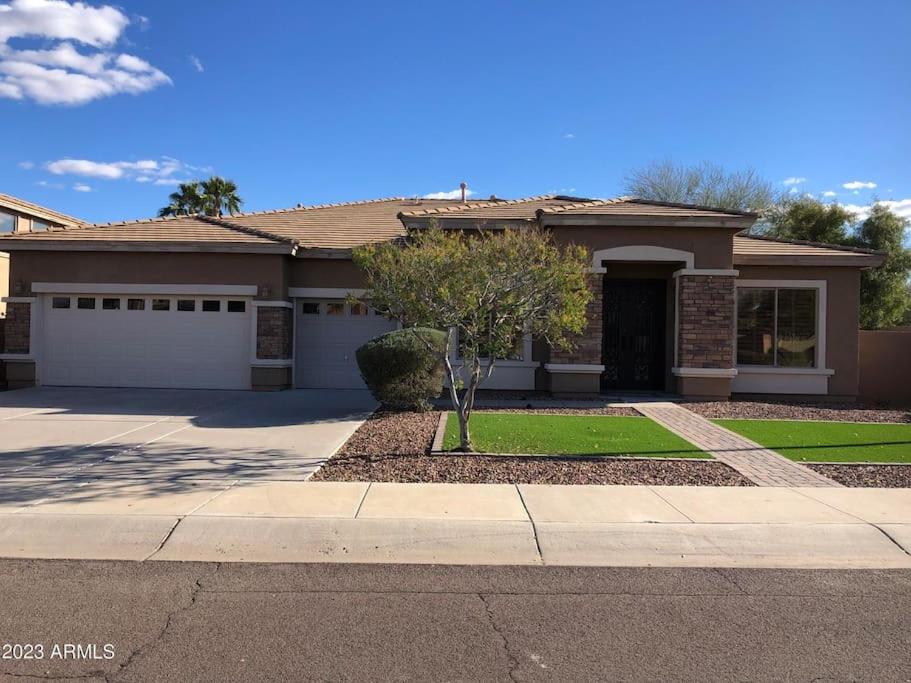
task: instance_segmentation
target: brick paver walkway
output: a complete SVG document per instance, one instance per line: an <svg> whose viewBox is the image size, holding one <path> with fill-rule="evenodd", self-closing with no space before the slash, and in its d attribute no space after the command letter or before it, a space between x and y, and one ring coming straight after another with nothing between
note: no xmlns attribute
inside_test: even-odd
<svg viewBox="0 0 911 683"><path fill-rule="evenodd" d="M665 402L631 404L636 410L730 466L759 486L814 487L836 487L840 484L792 461L773 451L719 426L679 405Z"/></svg>

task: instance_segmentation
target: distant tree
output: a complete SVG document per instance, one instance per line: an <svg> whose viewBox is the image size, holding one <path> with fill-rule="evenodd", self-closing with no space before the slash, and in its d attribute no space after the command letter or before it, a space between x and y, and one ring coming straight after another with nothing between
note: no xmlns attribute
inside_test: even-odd
<svg viewBox="0 0 911 683"><path fill-rule="evenodd" d="M225 213L233 214L239 212L242 201L237 193L237 187L234 182L218 176L214 176L200 183L203 199L203 205L205 213L210 216L219 217Z"/></svg>
<svg viewBox="0 0 911 683"><path fill-rule="evenodd" d="M849 238L849 228L856 216L837 203L824 203L811 197L804 196L796 198L783 198L765 212L757 231L768 236L840 245L845 245Z"/></svg>
<svg viewBox="0 0 911 683"><path fill-rule="evenodd" d="M190 215L198 214L203 212L203 200L198 180L180 184L178 190L169 195L169 204L159 210L158 215L161 217L167 216Z"/></svg>
<svg viewBox="0 0 911 683"><path fill-rule="evenodd" d="M625 193L645 199L667 202L693 204L740 211L764 212L774 201L774 192L771 183L761 179L753 169L729 172L719 165L706 162L693 166L679 165L669 161L654 162L642 168L629 172L625 178Z"/></svg>
<svg viewBox="0 0 911 683"><path fill-rule="evenodd" d="M909 275L911 271L911 249L904 247L904 237L909 224L908 220L894 213L878 202L873 207L869 216L859 227L849 243L853 245L885 252L885 260L882 266L861 272L861 328L873 329L902 324L911 313L911 292L909 288Z"/></svg>
<svg viewBox="0 0 911 683"><path fill-rule="evenodd" d="M903 245L908 221L892 212L882 204L875 203L869 216L855 228L856 215L837 203L826 204L811 197L803 197L795 199L785 199L771 208L763 217L761 232L768 236L877 250L887 254L882 266L861 272L860 323L864 329L873 329L900 324L911 314L911 298L908 281L911 270L911 251Z"/></svg>
<svg viewBox="0 0 911 683"><path fill-rule="evenodd" d="M440 350L449 382L452 405L460 424L460 450L472 451L469 423L477 389L492 374L498 360L510 357L525 334L531 334L558 349L572 348L572 337L583 332L591 293L586 284L586 268L589 262L585 248L573 245L559 247L548 233L535 229L509 229L493 232L445 231L436 226L414 233L405 245L386 242L355 248L353 261L365 271L371 305L420 336L420 327L446 331L446 343ZM447 351L459 347L461 368L452 364Z"/></svg>
<svg viewBox="0 0 911 683"><path fill-rule="evenodd" d="M232 214L239 212L242 201L237 193L237 187L235 182L216 176L203 181L193 181L179 184L178 191L169 194L169 204L159 210L158 216L193 215L203 214L219 218L225 212Z"/></svg>

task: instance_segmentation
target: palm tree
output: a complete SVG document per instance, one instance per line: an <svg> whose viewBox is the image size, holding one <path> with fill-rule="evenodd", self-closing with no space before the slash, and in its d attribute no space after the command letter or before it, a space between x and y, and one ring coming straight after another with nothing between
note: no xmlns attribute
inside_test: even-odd
<svg viewBox="0 0 911 683"><path fill-rule="evenodd" d="M193 181L180 184L178 190L169 195L169 205L160 209L158 213L159 217L198 214L203 211L203 197L200 190L200 185L199 181Z"/></svg>
<svg viewBox="0 0 911 683"><path fill-rule="evenodd" d="M214 176L201 182L202 199L204 212L209 216L220 217L225 212L232 214L239 212L242 200L237 193L237 185L232 181L218 176Z"/></svg>

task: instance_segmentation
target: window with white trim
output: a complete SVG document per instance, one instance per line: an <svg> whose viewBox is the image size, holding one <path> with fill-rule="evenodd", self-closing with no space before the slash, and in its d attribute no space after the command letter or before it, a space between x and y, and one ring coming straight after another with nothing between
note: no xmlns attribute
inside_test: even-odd
<svg viewBox="0 0 911 683"><path fill-rule="evenodd" d="M810 288L777 288L739 287L737 291L737 365L749 366L817 368L818 331L817 308L818 290Z"/></svg>

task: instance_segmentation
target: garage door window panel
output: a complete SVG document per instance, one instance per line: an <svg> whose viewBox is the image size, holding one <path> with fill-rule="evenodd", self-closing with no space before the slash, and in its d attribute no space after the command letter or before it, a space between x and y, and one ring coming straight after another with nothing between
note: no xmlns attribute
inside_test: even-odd
<svg viewBox="0 0 911 683"><path fill-rule="evenodd" d="M301 308L301 313L304 315L320 315L320 302L303 302Z"/></svg>
<svg viewBox="0 0 911 683"><path fill-rule="evenodd" d="M127 310L136 311L141 311L145 310L145 300L143 299L131 298L127 300Z"/></svg>
<svg viewBox="0 0 911 683"><path fill-rule="evenodd" d="M102 298L102 310L120 310L121 306L121 300L118 298Z"/></svg>
<svg viewBox="0 0 911 683"><path fill-rule="evenodd" d="M94 310L96 307L96 299L92 297L77 297L77 308L85 310Z"/></svg>
<svg viewBox="0 0 911 683"><path fill-rule="evenodd" d="M170 299L152 299L152 311L169 311L171 307L171 303Z"/></svg>
<svg viewBox="0 0 911 683"><path fill-rule="evenodd" d="M194 312L196 309L196 301L192 299L177 299L177 310L183 312Z"/></svg>
<svg viewBox="0 0 911 683"><path fill-rule="evenodd" d="M221 308L221 302L218 300L202 300L202 312L220 312Z"/></svg>
<svg viewBox="0 0 911 683"><path fill-rule="evenodd" d="M246 310L246 302L234 300L227 301L227 311L230 313L244 313Z"/></svg>
<svg viewBox="0 0 911 683"><path fill-rule="evenodd" d="M52 302L52 307L55 309L71 309L71 297L53 297Z"/></svg>

